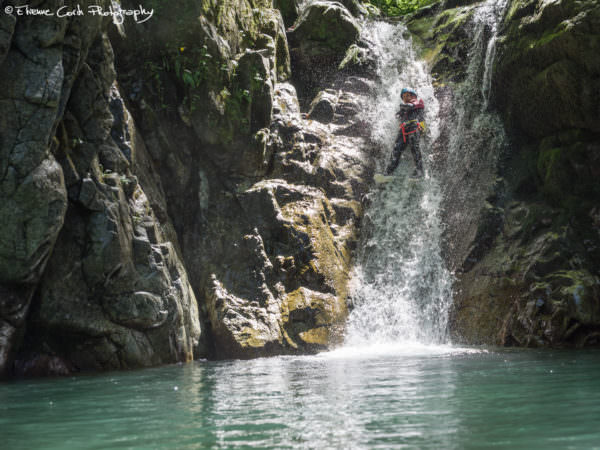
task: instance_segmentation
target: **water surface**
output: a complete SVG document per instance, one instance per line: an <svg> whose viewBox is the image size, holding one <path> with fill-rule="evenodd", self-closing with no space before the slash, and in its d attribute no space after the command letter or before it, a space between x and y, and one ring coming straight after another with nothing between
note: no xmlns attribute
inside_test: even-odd
<svg viewBox="0 0 600 450"><path fill-rule="evenodd" d="M247 361L201 362L140 371L56 379L18 381L0 384L0 425L3 449L198 448L206 447L319 448L600 448L600 351L469 350L440 346L405 345L401 348L385 347L343 350L311 357L278 357Z"/></svg>

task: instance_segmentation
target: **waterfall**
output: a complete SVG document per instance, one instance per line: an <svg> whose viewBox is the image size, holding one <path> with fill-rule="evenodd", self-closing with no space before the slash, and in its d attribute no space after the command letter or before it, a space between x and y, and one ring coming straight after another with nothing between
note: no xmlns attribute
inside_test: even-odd
<svg viewBox="0 0 600 450"><path fill-rule="evenodd" d="M410 151L406 151L396 172L397 177L387 185L374 189L371 200L372 204L365 215L364 223L350 284L351 312L347 328L346 345L355 346L404 342L432 343L444 343L447 339L446 327L451 295L452 276L446 268L440 253L440 239L442 228L438 212L442 198L440 187L432 171L428 169L430 145L423 145L422 150L427 176L420 180L410 180L408 175L412 172L414 164ZM373 127L372 138L384 151L378 163L380 170L386 165L398 130L395 114L400 104L400 92L403 87L413 87L426 104L426 119L429 129L428 142L435 140L438 133L438 105L427 69L416 57L404 26L377 22L368 25L368 39L374 43L380 62L378 88L369 114Z"/></svg>
<svg viewBox="0 0 600 450"><path fill-rule="evenodd" d="M491 36L488 42L484 60L484 71L481 92L483 99L483 109L487 109L489 104L489 99L491 88L493 63L496 52L496 46L499 29L500 20L499 19L504 13L508 4L508 0L487 0L484 4L478 11L476 18L481 24L489 24L491 31Z"/></svg>
<svg viewBox="0 0 600 450"><path fill-rule="evenodd" d="M442 146L444 150L444 161L440 176L444 195L442 216L445 227L444 252L453 270L459 269L470 255L482 215L486 213L487 202L498 195L501 185L498 175L498 170L501 158L505 151L507 141L502 122L497 113L489 108L489 99L495 44L501 17L507 5L507 0L487 0L476 7L473 16L472 25L468 29L471 34L471 42L465 80L454 89L451 105L447 107L446 118L443 122L444 134L448 136Z"/></svg>
<svg viewBox="0 0 600 450"><path fill-rule="evenodd" d="M373 125L372 138L376 145L384 150L377 164L380 172L387 163L397 132L396 112L400 103L401 87L413 87L425 102L428 133L421 148L427 174L424 179L415 181L408 178L414 166L409 150L404 154L394 180L386 185L374 188L369 200L350 284L349 302L352 309L347 323L346 347L391 345L405 347L416 344L448 344L448 317L452 299L453 276L442 256L442 239L448 219L452 219L452 234L461 244L470 242L477 225L478 214L493 189L500 157L505 144L505 136L501 122L496 114L488 110L493 60L500 19L508 0L489 0L476 7L473 18L472 41L466 80L458 87L451 113L442 118L430 76L425 65L416 58L406 29L402 24L370 23L367 33L379 54L379 81L369 118ZM431 143L440 137L442 129L448 130L444 139L444 167L433 171ZM460 236L463 225L465 237Z"/></svg>

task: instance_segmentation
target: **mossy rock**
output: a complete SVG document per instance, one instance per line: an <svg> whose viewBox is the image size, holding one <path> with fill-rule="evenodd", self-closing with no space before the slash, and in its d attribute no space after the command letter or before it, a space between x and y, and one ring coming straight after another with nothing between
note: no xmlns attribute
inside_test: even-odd
<svg viewBox="0 0 600 450"><path fill-rule="evenodd" d="M600 132L600 123L597 119L597 103L590 99L600 97L600 86L597 82L600 71L600 33L596 32L600 18L600 9L597 1L583 2L568 1L552 2L513 0L509 6L504 27L499 39L496 63L494 67L494 77L493 96L509 125L525 135L539 139L566 128L583 128L596 133Z"/></svg>
<svg viewBox="0 0 600 450"><path fill-rule="evenodd" d="M572 130L542 140L538 155L537 168L541 183L541 191L555 204L575 212L583 206L584 208L588 206L585 201L581 205L582 199L600 196L600 188L597 182L598 171L596 167L597 153L597 145L591 142L577 139L585 139L585 134L578 130Z"/></svg>
<svg viewBox="0 0 600 450"><path fill-rule="evenodd" d="M336 334L342 326L347 314L345 301L331 294L313 291L305 288L300 288L286 295L282 309L283 326L286 331L290 344L295 348L302 347L306 350L322 350L326 348L339 338Z"/></svg>
<svg viewBox="0 0 600 450"><path fill-rule="evenodd" d="M584 270L555 272L551 278L554 285L562 286L557 289L557 295L567 306L568 311L571 317L583 325L590 326L600 326L600 289L598 285L597 278Z"/></svg>
<svg viewBox="0 0 600 450"><path fill-rule="evenodd" d="M428 64L433 74L438 78L438 82L446 82L450 81L459 82L464 79L469 49L471 45L467 27L473 16L473 8L468 6L447 9L436 15L415 16L407 21L407 27L412 34L421 56Z"/></svg>

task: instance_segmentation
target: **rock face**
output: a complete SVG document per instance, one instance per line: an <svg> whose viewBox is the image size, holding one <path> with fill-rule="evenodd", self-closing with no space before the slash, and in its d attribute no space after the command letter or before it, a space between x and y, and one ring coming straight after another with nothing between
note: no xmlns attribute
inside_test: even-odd
<svg viewBox="0 0 600 450"><path fill-rule="evenodd" d="M3 175L0 189L2 232L0 255L0 372L30 374L68 373L74 370L128 368L192 359L200 334L197 304L178 250L178 243L166 211L164 196L145 149L114 82L113 52L104 30L110 23L93 15L67 18L27 16L15 17L2 15L2 64L0 161ZM60 2L47 1L38 6L56 10Z"/></svg>
<svg viewBox="0 0 600 450"><path fill-rule="evenodd" d="M61 50L54 44L64 41L66 30L59 20L38 21L33 18L24 19L17 24L14 16L3 15L0 26L0 72L3 82L0 98L0 128L2 132L0 139L0 219L2 234L0 245L0 372L4 372L19 342L35 283L39 280L63 223L67 202L67 196L61 168L50 151L51 139L61 107L61 90L70 89L72 81L64 75L70 60L64 61ZM88 26L98 29L99 25L97 21Z"/></svg>
<svg viewBox="0 0 600 450"><path fill-rule="evenodd" d="M320 351L339 342L345 320L347 279L362 213L361 200L372 172L367 125L360 119L376 64L356 18L368 13L358 2L238 0L180 0L174 3L155 2L155 19L139 24L129 20L118 30L106 20L90 15L69 18L0 16L0 224L0 374L66 374L76 371L141 367L202 357L239 358ZM598 116L598 2L510 0L500 29L485 24L477 12L483 3L470 1L441 2L415 13L407 23L435 75L442 113L454 117L440 132L437 169L445 184L445 256L457 276L453 332L458 341L507 345L597 345L600 334L600 240ZM497 56L493 67L486 65L487 39L497 36ZM55 9L63 2L47 0L37 6ZM123 8L138 6L133 1L122 0Z"/></svg>
<svg viewBox="0 0 600 450"><path fill-rule="evenodd" d="M321 88L335 78L338 68L350 46L356 43L360 34L360 28L357 21L341 3L318 0L310 3L303 11L291 28L289 35L293 65L294 80L302 92L310 98Z"/></svg>
<svg viewBox="0 0 600 450"><path fill-rule="evenodd" d="M367 13L357 1L319 2L303 11L296 2L262 0L179 1L175 5L155 2L155 18L141 24L127 19L120 29L94 15L66 18L16 17L4 14L0 19L0 71L4 79L0 92L0 147L2 240L0 244L0 373L39 375L148 366L200 357L228 358L317 351L338 342L346 316L346 283L361 210L360 200L369 172L367 129L358 118L369 81L362 79L371 60L354 16ZM330 101L325 117L316 105L311 111L315 120L300 112L297 89L290 83L293 68L305 65L309 42L319 46L323 58L336 63L322 80L303 95L311 101L313 94ZM295 35L304 53L290 54L284 19ZM57 10L60 2L46 1L36 6ZM138 4L122 1L124 9Z"/></svg>
<svg viewBox="0 0 600 450"><path fill-rule="evenodd" d="M486 159L462 151L462 177L463 201L451 200L460 196L449 181L446 220L448 224L446 257L457 273L453 327L454 339L468 343L528 346L576 346L597 345L599 341L600 275L598 219L599 129L600 109L591 99L598 97L599 67L597 26L600 10L597 2L558 1L554 2L510 0L505 8L503 24L499 27L488 104L497 111L508 133L507 147L497 144L498 128L485 125L482 114L466 111L473 131L465 131L465 141L474 131L487 145L474 146ZM469 94L462 88L473 74L480 78L485 71L472 62L479 48L465 45L464 36L475 29L477 3L459 2L448 10L434 8L418 13L408 25L419 37L424 56L429 59L439 81L438 92L446 112L461 109L460 98ZM489 26L482 28L481 38L485 43L494 30ZM442 132L441 146L452 142L451 131ZM450 157L441 162L452 166L455 161ZM460 217L471 217L469 222L461 221ZM482 101L472 101L478 108Z"/></svg>
<svg viewBox="0 0 600 450"><path fill-rule="evenodd" d="M351 250L356 240L356 227L361 213L360 196L364 192L369 162L365 157L367 128L357 120L365 84L333 72L327 87L337 99L330 111L331 125L302 118L296 89L290 83L290 65L294 67L296 55L290 54L281 13L256 1L225 2L236 20L222 13L223 9L205 1L200 10L182 1L182 7L190 8L189 20L162 42L161 24L126 28L127 38L115 38L120 86L131 93L141 83L142 91L127 100L163 181L169 210L182 245L185 262L207 326L211 356L246 358L264 355L315 352L338 341L346 315L345 293ZM352 34L336 47L341 62L349 46L359 41L359 29L351 15L341 4L324 2L351 24ZM199 48L206 66L199 67L186 54ZM130 58L140 41L149 43L138 59ZM326 26L331 17L313 17L313 22ZM138 70L143 67L154 67L154 78ZM155 48L167 47L164 53L156 54ZM168 66L157 66L165 57Z"/></svg>
<svg viewBox="0 0 600 450"><path fill-rule="evenodd" d="M506 203L502 232L482 265L489 264L489 259L495 259L504 267L505 279L500 283L511 292L510 310L502 318L502 326L493 339L505 345L551 346L564 345L597 345L600 341L600 237L596 215L600 190L597 180L600 172L600 110L594 98L600 98L600 67L599 46L600 2L563 1L554 2L530 1L510 1L499 41L493 88L496 103L509 129L513 130L513 153L506 172L513 172L508 187L511 201Z"/></svg>

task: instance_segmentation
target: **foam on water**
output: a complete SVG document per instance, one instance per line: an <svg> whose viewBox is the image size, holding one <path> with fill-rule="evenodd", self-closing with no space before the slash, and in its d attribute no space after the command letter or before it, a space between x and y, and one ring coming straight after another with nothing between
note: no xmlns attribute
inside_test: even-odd
<svg viewBox="0 0 600 450"><path fill-rule="evenodd" d="M428 344L415 341L401 341L396 343L386 343L375 345L369 345L345 346L330 352L320 354L319 357L330 359L377 359L389 356L394 357L398 356L409 357L454 356L457 355L487 353L488 349L457 347L447 344Z"/></svg>

